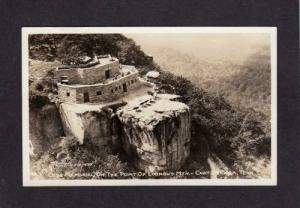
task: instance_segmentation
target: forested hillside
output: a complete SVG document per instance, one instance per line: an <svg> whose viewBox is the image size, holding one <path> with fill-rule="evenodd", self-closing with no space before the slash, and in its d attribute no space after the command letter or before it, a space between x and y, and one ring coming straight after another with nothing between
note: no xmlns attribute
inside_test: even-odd
<svg viewBox="0 0 300 208"><path fill-rule="evenodd" d="M271 72L270 65L270 49L265 46L257 49L257 52L253 54L244 61L238 64L222 60L216 60L213 62L207 62L189 54L179 52L179 51L169 48L163 48L159 50L152 51L156 61L161 67L170 72L184 77L189 79L197 86L211 93L224 96L232 105L240 105L247 108L252 108L263 113L270 118L270 109L271 83L270 76Z"/></svg>
<svg viewBox="0 0 300 208"><path fill-rule="evenodd" d="M246 63L247 69L241 73L243 66L237 66L231 63L222 62L213 64L197 61L188 55L176 55L161 57L156 65L154 56L154 62L131 40L120 34L106 34L102 35L30 35L29 46L31 59L40 60L47 64L59 61L70 63L69 59L73 57L79 57L83 55L92 56L93 53L109 53L118 57L123 64L134 64L143 76L148 70L156 70L161 72L158 82L158 86L173 85L176 94L182 95L182 101L190 107L192 116L192 152L191 157L187 162L187 167L191 169L199 169L205 162L210 153L215 154L235 173L234 177L249 178L268 177L263 172L269 173L270 155L270 144L271 140L268 120L265 115L252 109L248 109L236 103L227 102L223 94L232 100L225 92L229 90L235 91L236 97L240 96L240 92L253 97L262 96L263 99L269 99L268 86L268 75L263 72L258 76L256 64L257 58L251 59ZM45 98L49 90L47 79L51 78L53 69L48 68L48 72L42 73L48 75L40 79L30 79L31 91L30 109L41 108L48 102ZM57 151L75 151L74 160L78 162L80 150L86 153L86 149L75 148L73 143L71 149L69 146L62 150L66 146L60 146L45 154L58 154ZM125 169L114 156L112 161L105 155L105 161L101 161L102 156L97 155L102 166L107 158L109 163L116 161L112 167ZM34 105L37 99L44 101L38 106ZM261 72L269 66L261 64ZM185 71L184 76L175 76L181 73ZM251 81L253 75L257 76L254 81ZM92 152L85 160L91 159ZM42 155L43 161L49 156ZM255 89L247 90L255 85ZM262 80L267 83L261 85ZM264 56L259 55L263 61ZM219 84L215 83L222 80ZM241 69L236 71L237 67Z"/></svg>
<svg viewBox="0 0 300 208"><path fill-rule="evenodd" d="M228 97L231 100L246 107L252 107L257 110L266 114L270 118L271 91L271 77L270 54L270 50L266 47L262 47L258 51L249 57L247 59L239 68L237 72L230 77L224 78L224 89L222 89L223 95Z"/></svg>
<svg viewBox="0 0 300 208"><path fill-rule="evenodd" d="M83 35L79 34L59 34L45 35L39 34L41 35L29 35L29 55L31 59L49 61L59 60L65 64L70 64L70 62L80 58L80 57L85 56L93 57L95 53L96 54L110 54L118 57L123 64L134 64L138 66L143 65L147 62L147 58L143 51L140 50L140 47L135 44L133 40L128 39L124 36L120 34L87 34Z"/></svg>

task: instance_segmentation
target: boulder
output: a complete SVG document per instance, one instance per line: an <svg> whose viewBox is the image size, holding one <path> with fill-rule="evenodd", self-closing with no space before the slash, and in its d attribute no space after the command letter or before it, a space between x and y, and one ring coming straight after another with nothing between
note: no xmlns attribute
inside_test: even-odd
<svg viewBox="0 0 300 208"><path fill-rule="evenodd" d="M131 101L123 108L116 112L122 124L122 143L124 149L130 157L134 159L134 164L137 169L147 172L178 170L184 163L190 152L190 112L188 106L179 102L168 99L174 97L170 96L158 96L156 97L148 96Z"/></svg>

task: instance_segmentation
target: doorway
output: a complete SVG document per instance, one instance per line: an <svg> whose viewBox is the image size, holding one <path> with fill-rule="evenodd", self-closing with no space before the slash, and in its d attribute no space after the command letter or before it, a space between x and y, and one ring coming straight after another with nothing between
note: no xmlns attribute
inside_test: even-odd
<svg viewBox="0 0 300 208"><path fill-rule="evenodd" d="M89 93L87 92L86 92L82 95L84 95L84 101L85 103L90 101L89 97Z"/></svg>
<svg viewBox="0 0 300 208"><path fill-rule="evenodd" d="M125 82L123 85L123 92L127 92L127 87Z"/></svg>
<svg viewBox="0 0 300 208"><path fill-rule="evenodd" d="M110 70L106 70L105 73L105 78L108 79L110 78Z"/></svg>

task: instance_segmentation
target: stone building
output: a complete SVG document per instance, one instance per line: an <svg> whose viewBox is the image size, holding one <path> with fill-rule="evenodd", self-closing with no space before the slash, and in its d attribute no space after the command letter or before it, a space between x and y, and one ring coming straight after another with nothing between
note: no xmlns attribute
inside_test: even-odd
<svg viewBox="0 0 300 208"><path fill-rule="evenodd" d="M58 95L61 102L68 103L95 103L112 101L117 98L128 93L141 84L139 77L138 70L133 66L119 64L119 60L109 55L105 55L103 56L95 56L94 59L84 64L72 66L64 66L56 68L56 75L58 82Z"/></svg>

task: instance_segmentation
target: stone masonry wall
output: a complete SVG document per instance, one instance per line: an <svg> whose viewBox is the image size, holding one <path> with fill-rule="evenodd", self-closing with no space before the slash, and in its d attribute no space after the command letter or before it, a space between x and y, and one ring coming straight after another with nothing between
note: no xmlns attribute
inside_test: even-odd
<svg viewBox="0 0 300 208"><path fill-rule="evenodd" d="M87 68L78 68L62 69L58 69L56 72L56 77L57 77L59 81L62 76L67 76L68 78L69 84L89 84L101 82L105 80L105 72L106 70L110 70L110 76L112 77L116 75L119 71L119 63L118 61L114 61L114 62L104 65L99 64L93 67Z"/></svg>
<svg viewBox="0 0 300 208"><path fill-rule="evenodd" d="M88 93L89 97L89 103L95 103L104 101L107 102L112 101L117 98L121 96L129 93L135 88L140 87L141 83L138 78L138 73L135 73L128 76L123 77L113 82L104 85L104 84L93 85L89 86L77 87L67 85L63 85L59 84L58 87L58 91L59 97L61 102L72 103L84 103L84 93ZM123 84L126 84L127 92L123 92Z"/></svg>
<svg viewBox="0 0 300 208"><path fill-rule="evenodd" d="M77 95L76 90L75 88L71 88L67 85L64 85L58 84L58 96L61 102L74 103L76 103L76 99Z"/></svg>

